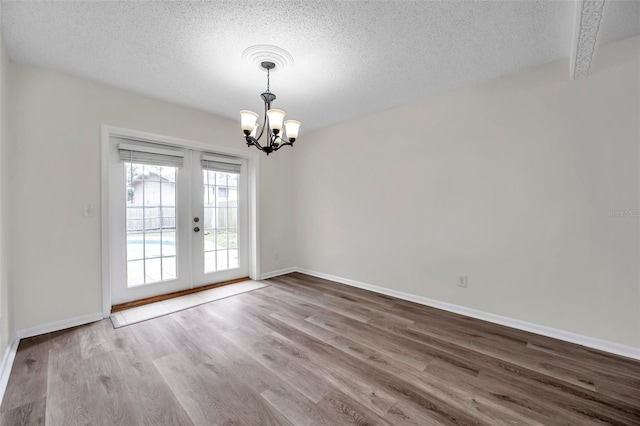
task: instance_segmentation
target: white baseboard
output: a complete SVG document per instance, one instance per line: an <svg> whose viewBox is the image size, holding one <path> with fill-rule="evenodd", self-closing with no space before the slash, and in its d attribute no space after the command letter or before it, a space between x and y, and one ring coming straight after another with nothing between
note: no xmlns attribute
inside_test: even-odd
<svg viewBox="0 0 640 426"><path fill-rule="evenodd" d="M266 279L281 275L282 275L298 271L298 268L294 267L289 267L291 268L286 268L261 274L261 278L259 279Z"/></svg>
<svg viewBox="0 0 640 426"><path fill-rule="evenodd" d="M57 331L102 320L103 316L102 312L97 312L91 314L70 318L36 326L19 330L16 331L16 335L19 339L31 337L43 334Z"/></svg>
<svg viewBox="0 0 640 426"><path fill-rule="evenodd" d="M8 383L10 375L17 351L20 339L15 335L8 346L2 359L2 363L0 365L0 403L2 402Z"/></svg>
<svg viewBox="0 0 640 426"><path fill-rule="evenodd" d="M297 267L296 271L308 275L333 281L382 294L455 313L474 318L498 324L569 342L610 353L640 360L640 348L628 346L579 334L532 323L477 310L415 295L332 275Z"/></svg>

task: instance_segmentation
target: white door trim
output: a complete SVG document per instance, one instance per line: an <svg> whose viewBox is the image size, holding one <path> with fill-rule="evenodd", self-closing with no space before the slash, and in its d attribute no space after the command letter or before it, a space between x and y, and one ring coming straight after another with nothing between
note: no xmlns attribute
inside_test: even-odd
<svg viewBox="0 0 640 426"><path fill-rule="evenodd" d="M109 202L109 146L111 137L120 137L189 149L205 151L242 158L247 161L247 171L249 204L248 208L249 222L249 272L251 279L260 280L260 249L258 213L259 209L258 183L259 169L259 156L257 152L251 152L200 142L166 136L107 125L101 125L101 228L102 242L101 246L102 254L102 312L104 319L110 315L111 305L111 271L110 258L111 236L110 231L112 227Z"/></svg>

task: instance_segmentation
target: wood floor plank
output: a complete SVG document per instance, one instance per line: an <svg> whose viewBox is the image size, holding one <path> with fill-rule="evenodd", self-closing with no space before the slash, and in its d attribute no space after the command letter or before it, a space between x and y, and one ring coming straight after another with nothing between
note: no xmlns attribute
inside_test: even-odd
<svg viewBox="0 0 640 426"><path fill-rule="evenodd" d="M215 382L205 383L190 362L180 354L172 354L152 361L195 426L196 425L219 424L232 424L238 421L231 402L220 394L220 389L225 383Z"/></svg>
<svg viewBox="0 0 640 426"><path fill-rule="evenodd" d="M293 425L323 425L332 426L335 424L332 418L322 409L302 395L296 392L292 394L287 392L283 392L280 388L272 389L270 388L263 391L260 395L273 407L281 413Z"/></svg>
<svg viewBox="0 0 640 426"><path fill-rule="evenodd" d="M151 325L154 329L156 334L170 343L172 349L169 354L172 355L177 352L184 356L193 366L203 362L209 361L211 359L206 349L199 343L190 338L189 332L186 332L173 315L167 315L153 320Z"/></svg>
<svg viewBox="0 0 640 426"><path fill-rule="evenodd" d="M474 395L479 395L497 405L516 413L522 418L521 422L535 421L541 424L574 425L580 424L585 426L595 424L600 424L582 415L570 413L539 398L533 398L531 393L523 392L500 381L493 380L490 376L484 375L480 378L466 374L466 372L440 360L434 360L427 368L426 372L432 375L453 383L458 387Z"/></svg>
<svg viewBox="0 0 640 426"><path fill-rule="evenodd" d="M396 398L380 386L376 382L363 375L361 369L356 370L343 363L332 362L317 351L307 350L304 345L299 345L277 333L272 333L265 338L269 344L289 353L293 357L313 360L317 370L326 380L338 390L349 394L357 402L382 417L396 402Z"/></svg>
<svg viewBox="0 0 640 426"><path fill-rule="evenodd" d="M202 368L206 368L229 381L241 382L258 394L278 412L286 418L282 423L303 424L322 424L321 420L327 416L314 403L296 390L289 384L264 367L225 338L215 333L220 331L217 325L213 325L214 329L213 334L209 328L211 324L204 324L191 330L194 339L207 342L212 362L201 364Z"/></svg>
<svg viewBox="0 0 640 426"><path fill-rule="evenodd" d="M104 332L110 328L109 324L103 321L99 321L78 329L80 333L80 347L83 358L88 358L108 352L112 350L111 341L108 339L104 339Z"/></svg>
<svg viewBox="0 0 640 426"><path fill-rule="evenodd" d="M41 400L46 397L49 350L48 352L50 335L44 335L29 339L25 339L20 342L2 404L2 410L8 410Z"/></svg>
<svg viewBox="0 0 640 426"><path fill-rule="evenodd" d="M186 411L195 425L224 424L273 425L290 424L287 420L270 406L264 399L242 383L229 381L219 376L211 369L207 368L203 365L191 366L187 359L178 355L167 355L169 356L153 361Z"/></svg>
<svg viewBox="0 0 640 426"><path fill-rule="evenodd" d="M332 337L322 333L319 338L326 339L326 343L334 344L336 349L342 349L346 353L359 358L369 366L368 374L380 383L384 383L384 388L393 390L398 397L409 397L405 403L397 403L395 407L402 406L409 411L417 404L430 408L447 406L450 414L457 412L459 417L462 413L473 412L479 410L488 412L487 416L479 412L475 415L489 424L511 424L518 421L517 413L510 413L488 399L479 397L473 398L473 394L469 392L458 392L455 387L451 387L449 380L442 380L411 369L401 362L344 337L335 335ZM293 327L315 336L315 331L321 328L300 319L286 318L276 313L271 316L282 320ZM328 353L326 357L342 364L349 364L349 359L338 353L324 348ZM307 344L304 346L313 346L312 342L306 341L304 337L297 335L290 336ZM441 415L435 409L432 418ZM322 352L323 348L316 347L314 352Z"/></svg>
<svg viewBox="0 0 640 426"><path fill-rule="evenodd" d="M0 412L0 424L92 425L97 424L143 425L242 424L252 425L347 424L440 425L640 425L640 362L538 335L493 324L298 273L267 279L268 287L115 330L107 320L21 341Z"/></svg>
<svg viewBox="0 0 640 426"><path fill-rule="evenodd" d="M585 366L577 364L564 357L558 357L547 352L530 351L530 345L526 345L526 350L521 342L505 341L497 341L490 337L479 336L475 339L470 339L470 333L454 331L450 327L437 329L431 325L417 324L413 323L408 328L439 339L444 339L459 346L500 359L526 368L535 370L564 381L589 390L595 391L597 382L604 383L609 381L607 377ZM633 391L633 379L629 379L628 389L622 388L618 397L627 398L627 391ZM629 393L628 397L640 399L640 390L636 390L637 394ZM612 388L611 393L617 393L616 388ZM623 378L614 381L619 383ZM389 327L382 324L383 329Z"/></svg>
<svg viewBox="0 0 640 426"><path fill-rule="evenodd" d="M319 402L318 406L324 409L334 420L335 424L345 425L349 424L358 425L389 425L389 423L339 390L335 390L326 396Z"/></svg>
<svg viewBox="0 0 640 426"><path fill-rule="evenodd" d="M372 308L366 306L356 305L351 302L329 294L324 294L314 298L311 303L350 318L363 322L367 322L373 320L386 320L401 326L406 326L414 323L411 320L392 314L385 313L378 309Z"/></svg>
<svg viewBox="0 0 640 426"><path fill-rule="evenodd" d="M429 411L420 409L420 407L416 407L400 403L390 408L384 418L385 420L394 425L413 426L439 426L443 424L442 420L435 416ZM398 407L402 404L402 408Z"/></svg>
<svg viewBox="0 0 640 426"><path fill-rule="evenodd" d="M319 315L314 315L306 319L307 321L340 334L349 334L355 340L370 347L375 348L380 352L405 363L419 370L423 370L433 358L403 342L397 336L387 335L372 327L367 329L365 325L358 324L354 321L346 318L337 318L333 316Z"/></svg>
<svg viewBox="0 0 640 426"><path fill-rule="evenodd" d="M27 403L9 410L0 412L0 425L11 426L20 426L45 425L46 407L46 398Z"/></svg>
<svg viewBox="0 0 640 426"><path fill-rule="evenodd" d="M126 385L127 377L120 375L120 368L113 354L105 353L82 361L81 368L84 377L84 381L88 384L87 389L88 393L84 397L86 402L87 416L92 419L99 419L103 425L139 425L144 423L144 415L137 408L137 400L138 392L132 393Z"/></svg>
<svg viewBox="0 0 640 426"><path fill-rule="evenodd" d="M294 359L313 359L315 369L329 382L337 389L349 394L352 398L370 410L382 416L395 402L395 397L384 389L372 375L375 371L363 373L361 364L357 362L343 362L346 360L336 358L335 354L328 351L331 347L320 341L313 341L307 336L303 336L291 329L284 328L268 318L262 318L264 328L274 330L262 339ZM247 312L252 311L252 307L248 306L244 308Z"/></svg>
<svg viewBox="0 0 640 426"><path fill-rule="evenodd" d="M316 403L335 388L314 371L313 364L302 359L297 362L292 362L291 358L273 348L272 346L257 339L241 347L244 351L270 371L280 377L284 380L293 384L296 389L312 401ZM249 335L251 330L244 327L239 327L232 332L225 333L225 336L235 343L240 340L236 336L243 335Z"/></svg>
<svg viewBox="0 0 640 426"><path fill-rule="evenodd" d="M306 317L315 314L319 309L318 305L311 303L308 298L300 298L291 293L283 293L282 288L273 288L270 286L259 293L253 294L247 294L247 298L255 302L255 306L265 308L272 312L282 310ZM296 301L293 303L289 302L292 298ZM290 300L286 302L284 299Z"/></svg>
<svg viewBox="0 0 640 426"><path fill-rule="evenodd" d="M136 340L146 353L153 359L157 359L176 352L176 348L173 344L170 339L166 338L162 331L162 327L163 321L159 321L165 317L161 317L151 321L147 321L131 325L125 328L133 333Z"/></svg>
<svg viewBox="0 0 640 426"><path fill-rule="evenodd" d="M238 420L237 424L256 425L293 425L290 421L270 404L249 385L242 381L237 380L233 377L225 377L219 374L216 368L212 368L213 364L200 364L195 369L206 384L212 383L216 380L224 381L225 385L219 387L221 398L231 401L235 413Z"/></svg>
<svg viewBox="0 0 640 426"><path fill-rule="evenodd" d="M636 404L628 404L612 395L595 392L573 383L555 375L549 375L534 368L528 368L508 358L508 350L498 357L462 346L452 345L442 339L432 339L430 335L412 334L413 325L407 331L401 330L395 330L408 338L415 339L416 343L430 345L451 352L455 352L468 359L472 359L483 370L490 370L510 377L514 380L525 380L532 390L544 390L544 392L554 394L557 402L568 397L567 404L574 404L583 405L587 402L594 407L602 418L612 422L620 421L624 423L640 417L640 407ZM592 411L586 410L592 417L596 414Z"/></svg>
<svg viewBox="0 0 640 426"><path fill-rule="evenodd" d="M220 334L236 327L233 325L229 325L227 321L215 314L216 310L211 308L212 303L201 305L180 312L184 315L176 316L176 321L184 328L187 330L191 330L204 325L214 334Z"/></svg>
<svg viewBox="0 0 640 426"><path fill-rule="evenodd" d="M60 346L49 351L48 374L46 378L46 393L47 397L46 424L55 425L85 425L90 423L88 401L84 398L89 392L89 385L85 380L86 376L82 370L83 360L79 339L77 343L69 346ZM83 334L80 327L77 331L79 336Z"/></svg>
<svg viewBox="0 0 640 426"><path fill-rule="evenodd" d="M138 414L139 425L191 425L192 422L180 404L176 399L168 386L153 364L153 357L146 351L147 347L138 341L136 330L140 325L121 328L114 331L119 334L114 343L114 351L120 370L129 394L135 402L135 410Z"/></svg>
<svg viewBox="0 0 640 426"><path fill-rule="evenodd" d="M595 371L620 377L627 377L640 380L640 363L632 359L616 356L612 357L611 354L594 349L574 344L570 344L559 340L531 334L527 335L528 347L549 353L572 360L579 359Z"/></svg>
<svg viewBox="0 0 640 426"><path fill-rule="evenodd" d="M534 369L524 367L517 362L513 362L506 356L510 353L506 351L496 358L482 351L469 349L464 345L457 345L446 341L444 336L434 337L434 333L425 334L421 332L417 333L413 325L405 329L395 328L391 330L414 341L434 355L432 351L456 354L465 359L473 360L478 370L489 369L505 374L513 379L524 379L532 390L540 390L541 394L545 392L554 394L561 400L567 396L573 401L583 405L587 401L602 413L602 417L614 422L619 421L626 422L640 415L636 406L629 405L608 395L596 393L558 377L546 375ZM594 413L589 411L592 418Z"/></svg>
<svg viewBox="0 0 640 426"><path fill-rule="evenodd" d="M385 306L390 306L397 302L395 298L377 293L367 291L335 283L327 280L298 273L293 273L285 276L277 277L276 282L283 281L290 286L302 287L304 289L311 287L322 293L329 293L348 301L359 304L366 303Z"/></svg>

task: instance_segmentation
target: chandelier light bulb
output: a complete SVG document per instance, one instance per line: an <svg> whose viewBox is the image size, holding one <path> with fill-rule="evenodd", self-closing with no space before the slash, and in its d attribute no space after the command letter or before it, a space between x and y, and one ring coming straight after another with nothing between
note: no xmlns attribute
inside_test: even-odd
<svg viewBox="0 0 640 426"><path fill-rule="evenodd" d="M241 127L244 133L248 135L252 132L252 130L256 127L256 123L259 115L251 111L245 110L240 110L241 120Z"/></svg>
<svg viewBox="0 0 640 426"><path fill-rule="evenodd" d="M282 130L283 124L283 120L285 115L284 111L277 109L268 109L267 114L269 121L269 125L276 135L278 133Z"/></svg>
<svg viewBox="0 0 640 426"><path fill-rule="evenodd" d="M293 141L298 138L299 129L301 124L299 121L293 120L288 120L284 122L286 136L289 140Z"/></svg>

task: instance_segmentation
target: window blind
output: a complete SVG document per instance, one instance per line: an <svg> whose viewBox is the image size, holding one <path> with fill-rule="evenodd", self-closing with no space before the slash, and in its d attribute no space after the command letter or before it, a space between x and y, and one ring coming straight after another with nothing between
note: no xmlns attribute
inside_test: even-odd
<svg viewBox="0 0 640 426"><path fill-rule="evenodd" d="M204 170L208 170L225 172L236 173L240 173L241 169L241 165L239 164L222 162L215 159L207 156L203 156L201 161L202 169Z"/></svg>
<svg viewBox="0 0 640 426"><path fill-rule="evenodd" d="M176 151L168 149L133 145L121 143L118 147L119 157L121 161L135 163L159 166L173 167L182 168L184 164L184 153L180 151Z"/></svg>

